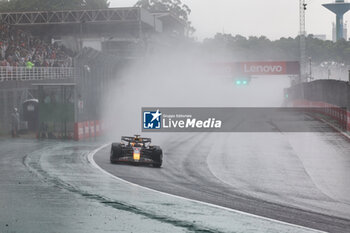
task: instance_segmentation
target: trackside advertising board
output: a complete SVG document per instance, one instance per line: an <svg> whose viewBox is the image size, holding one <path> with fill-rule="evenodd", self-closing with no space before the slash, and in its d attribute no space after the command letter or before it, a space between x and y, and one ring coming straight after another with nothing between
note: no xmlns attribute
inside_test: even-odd
<svg viewBox="0 0 350 233"><path fill-rule="evenodd" d="M300 75L300 67L299 62L295 61L269 61L267 62L239 62L217 63L211 63L210 66L212 68L212 72L217 74L226 75L284 75Z"/></svg>

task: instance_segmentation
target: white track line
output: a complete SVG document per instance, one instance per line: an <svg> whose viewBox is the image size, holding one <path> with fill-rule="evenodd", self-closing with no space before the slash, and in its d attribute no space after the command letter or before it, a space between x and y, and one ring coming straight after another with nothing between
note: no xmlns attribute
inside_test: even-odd
<svg viewBox="0 0 350 233"><path fill-rule="evenodd" d="M102 168L95 162L94 157L97 152L110 145L110 143L103 145L96 149L92 151L88 154L88 161L96 168L105 174L112 178L130 185L137 187L154 192L172 197L180 199L197 203L224 210L244 215L269 221L272 222L293 227L310 231L313 231L319 233L327 233L325 232L310 228L281 221L261 216L241 211L221 206L196 200L179 196L171 194L156 190L146 187L127 181L112 174L108 172Z"/></svg>

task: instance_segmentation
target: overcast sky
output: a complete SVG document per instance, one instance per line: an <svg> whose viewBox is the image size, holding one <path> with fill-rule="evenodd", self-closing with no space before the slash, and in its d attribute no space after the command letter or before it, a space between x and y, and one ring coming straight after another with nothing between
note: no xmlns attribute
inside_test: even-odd
<svg viewBox="0 0 350 233"><path fill-rule="evenodd" d="M299 28L299 0L248 0L182 0L182 2L188 5L192 10L190 19L197 31L194 35L200 39L214 36L217 32L222 32L234 34L240 34L246 36L259 36L264 35L271 39L277 39L281 37L294 37L298 34ZM334 0L305 0L308 4L308 8L306 12L306 27L307 33L318 34L326 34L328 39L332 39L332 24L335 20L335 15L322 6L321 4L332 2ZM137 0L110 0L112 7L132 6ZM350 12L345 15L344 20L350 22ZM350 31L347 36L350 37Z"/></svg>

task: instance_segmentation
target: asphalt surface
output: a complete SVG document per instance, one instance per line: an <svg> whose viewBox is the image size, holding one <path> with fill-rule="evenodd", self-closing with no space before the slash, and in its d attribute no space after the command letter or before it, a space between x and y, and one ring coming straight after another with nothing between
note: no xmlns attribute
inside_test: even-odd
<svg viewBox="0 0 350 233"><path fill-rule="evenodd" d="M126 165L114 165L109 162L109 146L98 152L94 157L97 164L110 173L127 181L156 190L233 209L315 229L331 232L350 232L350 197L349 193L350 161L349 153L350 147L349 141L338 133L317 133L254 133L249 134L239 133L218 133L153 135L160 143L164 151L165 160L162 169L149 167ZM312 127L328 127L320 123L312 122Z"/></svg>
<svg viewBox="0 0 350 233"><path fill-rule="evenodd" d="M0 233L52 233L71 232L75 233L96 232L166 232L170 233L185 232L201 232L216 233L225 232L300 233L316 233L316 231L243 214L236 212L158 193L127 183L107 174L102 170L98 169L92 159L92 155L102 143L93 141L81 142L57 141L52 140L44 141L17 139L13 140L0 140L0 211Z"/></svg>
<svg viewBox="0 0 350 233"><path fill-rule="evenodd" d="M149 188L270 218L315 229L331 232L350 232L350 179L349 141L338 133L282 133L278 131L274 133L213 133L157 134L151 135L156 144L161 145L165 153L165 159L162 169L142 166L116 165L109 164L109 146L98 151L93 158L105 170L123 179ZM0 232L46 232L212 232L313 232L308 230L217 208L158 194L123 182L102 172L91 163L90 154L105 141L72 142L47 140L41 141L26 139L1 139L0 147ZM310 127L327 127L319 122L310 120ZM278 122L272 125L278 128Z"/></svg>
<svg viewBox="0 0 350 233"><path fill-rule="evenodd" d="M89 165L86 155L101 143L93 142L42 141L18 139L1 139L0 144L0 233L53 233L120 232L186 232L187 225L167 219L160 221L150 213L136 209L126 203L117 202L117 198L108 198L108 194L117 193L121 196L122 191L106 189L116 186L115 182L104 175L98 170ZM105 189L106 196L98 192Z"/></svg>

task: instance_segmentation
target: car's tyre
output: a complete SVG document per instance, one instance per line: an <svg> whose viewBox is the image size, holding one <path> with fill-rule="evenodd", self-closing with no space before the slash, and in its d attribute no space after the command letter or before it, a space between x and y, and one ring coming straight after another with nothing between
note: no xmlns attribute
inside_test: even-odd
<svg viewBox="0 0 350 233"><path fill-rule="evenodd" d="M112 143L111 147L110 158L110 162L116 164L114 163L118 163L118 158L122 156L122 147L120 143Z"/></svg>
<svg viewBox="0 0 350 233"><path fill-rule="evenodd" d="M154 162L152 167L159 168L162 166L163 158L163 153L161 148L157 146L152 154L152 158Z"/></svg>

